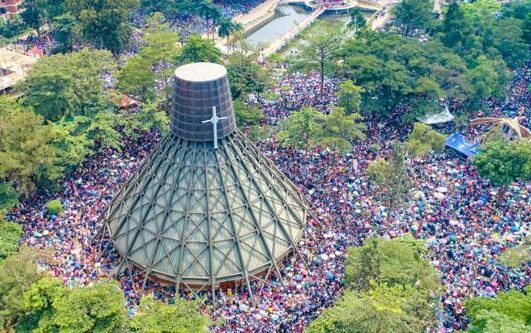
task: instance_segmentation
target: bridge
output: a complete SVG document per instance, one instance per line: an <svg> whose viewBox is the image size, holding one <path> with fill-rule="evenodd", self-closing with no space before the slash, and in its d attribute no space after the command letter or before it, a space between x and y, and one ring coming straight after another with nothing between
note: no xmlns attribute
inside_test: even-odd
<svg viewBox="0 0 531 333"><path fill-rule="evenodd" d="M348 11L354 8L359 8L365 10L376 11L382 9L384 0L348 0L343 2L345 3L332 6L323 6L315 0L281 0L279 4L300 4L312 9L323 8L325 12L339 12Z"/></svg>

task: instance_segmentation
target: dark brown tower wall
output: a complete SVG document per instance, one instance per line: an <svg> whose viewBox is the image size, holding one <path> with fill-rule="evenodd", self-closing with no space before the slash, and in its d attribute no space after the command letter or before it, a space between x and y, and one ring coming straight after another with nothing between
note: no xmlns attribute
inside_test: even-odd
<svg viewBox="0 0 531 333"><path fill-rule="evenodd" d="M218 139L225 137L235 131L236 125L230 89L225 68L219 65L207 63L196 63L179 67L175 74L172 108L170 114L172 132L179 137L187 140L204 142L213 141L213 125L209 123L203 124L202 122L212 117L212 107L216 107L218 117L227 117L228 119L218 120Z"/></svg>

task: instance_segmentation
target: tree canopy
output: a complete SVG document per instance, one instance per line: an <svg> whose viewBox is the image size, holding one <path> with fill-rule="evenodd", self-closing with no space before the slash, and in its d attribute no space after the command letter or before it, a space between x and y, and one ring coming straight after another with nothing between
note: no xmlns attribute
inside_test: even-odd
<svg viewBox="0 0 531 333"><path fill-rule="evenodd" d="M481 297L477 297L466 300L464 304L469 318L471 322L469 331L475 333L486 332L527 332L531 331L531 288L528 287L524 293L514 290L503 292L499 292L495 298Z"/></svg>
<svg viewBox="0 0 531 333"><path fill-rule="evenodd" d="M406 145L407 151L414 156L420 156L425 155L432 151L435 152L442 151L445 147L445 136L432 129L431 127L425 124L421 123L415 123L412 131L408 137Z"/></svg>
<svg viewBox="0 0 531 333"><path fill-rule="evenodd" d="M41 58L30 71L25 81L21 84L19 89L24 93L23 104L30 106L47 120L56 121L65 116L73 116L80 115L91 117L106 108L106 94L102 74L114 68L110 53L106 51L84 49L80 51L68 54Z"/></svg>
<svg viewBox="0 0 531 333"><path fill-rule="evenodd" d="M380 332L421 332L432 326L435 320L435 311L440 285L439 280L434 268L422 256L426 249L425 243L417 244L422 241L412 241L408 238L391 240L370 238L365 241L363 246L348 249L345 271L346 281L346 291L344 295L333 307L326 310L308 327L307 332L312 333L338 332L345 333Z"/></svg>
<svg viewBox="0 0 531 333"><path fill-rule="evenodd" d="M162 303L149 297L143 297L137 310L138 314L131 319L130 326L132 332L154 332L199 333L208 331L208 319L198 313L198 303L177 298L173 304Z"/></svg>
<svg viewBox="0 0 531 333"><path fill-rule="evenodd" d="M213 41L203 38L199 35L192 35L187 41L185 45L182 47L181 52L177 59L180 64L184 64L196 62L204 62L221 63L221 52L216 46Z"/></svg>
<svg viewBox="0 0 531 333"><path fill-rule="evenodd" d="M482 176L487 178L497 185L506 186L519 179L527 180L531 178L531 142L524 140L516 142L512 141L508 142L498 141L494 141L488 142L481 147L479 153L474 157L473 162Z"/></svg>

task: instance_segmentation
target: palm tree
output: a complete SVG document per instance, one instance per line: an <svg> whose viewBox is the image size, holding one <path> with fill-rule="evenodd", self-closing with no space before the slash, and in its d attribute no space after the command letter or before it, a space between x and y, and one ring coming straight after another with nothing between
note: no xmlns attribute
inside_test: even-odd
<svg viewBox="0 0 531 333"><path fill-rule="evenodd" d="M206 21L210 21L213 27L212 32L212 40L214 40L215 28L220 19L221 18L222 18L220 9L212 4L210 1L205 1L200 4L196 10L198 15L204 17Z"/></svg>
<svg viewBox="0 0 531 333"><path fill-rule="evenodd" d="M235 32L239 32L243 31L243 26L239 23L234 23L231 19L224 17L222 17L219 22L219 28L218 33L219 37L223 38L227 38L227 53L229 53L230 49L230 38Z"/></svg>

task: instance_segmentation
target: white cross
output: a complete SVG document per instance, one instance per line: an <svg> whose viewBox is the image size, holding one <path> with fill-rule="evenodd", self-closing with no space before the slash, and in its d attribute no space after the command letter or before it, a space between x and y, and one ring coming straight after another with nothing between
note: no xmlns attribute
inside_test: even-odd
<svg viewBox="0 0 531 333"><path fill-rule="evenodd" d="M218 136L217 129L218 121L221 120L227 119L229 117L218 117L217 115L216 108L215 105L212 109L212 117L208 120L202 121L203 124L208 123L212 123L213 127L214 135L214 149L218 149Z"/></svg>

